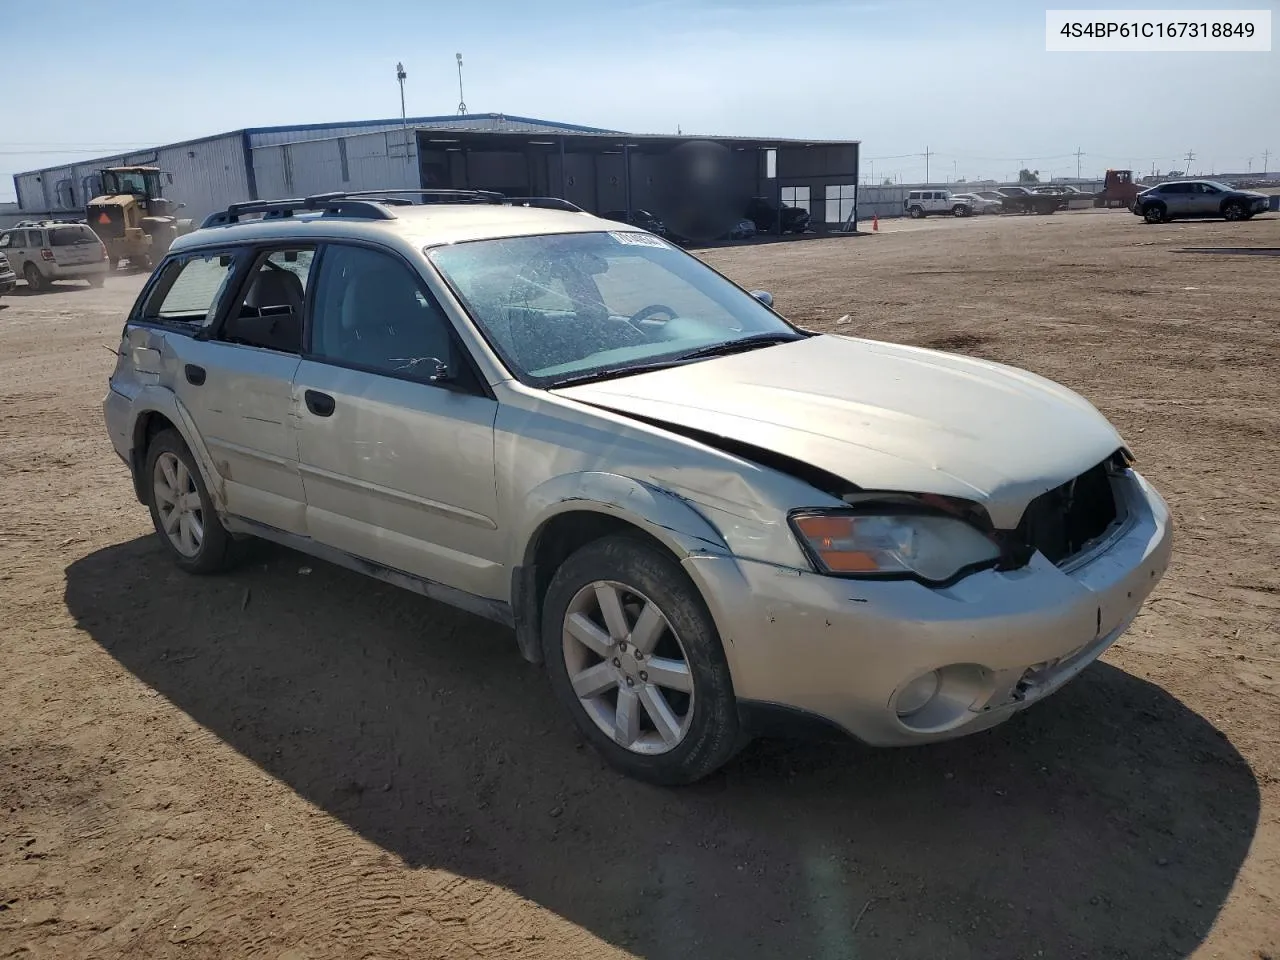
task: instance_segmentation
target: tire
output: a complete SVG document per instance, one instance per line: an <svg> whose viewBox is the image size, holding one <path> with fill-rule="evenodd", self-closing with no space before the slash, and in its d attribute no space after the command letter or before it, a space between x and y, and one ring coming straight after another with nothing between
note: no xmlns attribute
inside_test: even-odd
<svg viewBox="0 0 1280 960"><path fill-rule="evenodd" d="M554 575L545 597L542 627L544 657L552 687L579 729L608 764L635 778L662 786L694 783L722 766L744 745L729 670L718 633L699 592L675 560L659 548L637 537L619 534L591 542L572 554ZM619 600L615 611L624 621L609 631L603 611L601 595ZM659 659L669 683L648 679ZM650 606L658 612L658 621L647 619ZM624 694L631 711L618 710ZM644 630L644 621L655 625L653 632ZM650 640L633 640L648 632Z"/></svg>
<svg viewBox="0 0 1280 960"><path fill-rule="evenodd" d="M117 271L120 262L120 258L116 257L109 257L109 270L113 272Z"/></svg>
<svg viewBox="0 0 1280 960"><path fill-rule="evenodd" d="M174 430L164 430L153 438L146 454L143 479L151 515L157 534L178 567L191 574L212 574L233 566L233 540L219 520L193 456L180 436ZM170 495L176 492L185 497L187 506L175 502ZM197 528L193 529L189 518L184 522L183 513L194 518ZM166 528L166 523L173 523L172 535ZM177 514L178 519L170 522L169 517ZM191 505L192 495L198 505Z"/></svg>
<svg viewBox="0 0 1280 960"><path fill-rule="evenodd" d="M1158 224L1164 222L1167 218L1166 207L1162 204L1157 203L1155 204L1150 204L1143 209L1143 216L1145 221L1149 224Z"/></svg>
<svg viewBox="0 0 1280 960"><path fill-rule="evenodd" d="M969 215L969 209L962 205L958 204L952 208L952 215L957 218L964 217Z"/></svg>
<svg viewBox="0 0 1280 960"><path fill-rule="evenodd" d="M103 288L105 281L105 275L92 275L86 279L92 288Z"/></svg>
<svg viewBox="0 0 1280 960"><path fill-rule="evenodd" d="M926 214L922 207L918 206L909 207L909 214L911 218L916 219L924 218Z"/></svg>
<svg viewBox="0 0 1280 960"><path fill-rule="evenodd" d="M1224 217L1228 221L1238 221L1246 218L1247 210L1241 205L1237 203L1229 203L1224 208L1222 212Z"/></svg>
<svg viewBox="0 0 1280 960"><path fill-rule="evenodd" d="M29 290L33 292L42 292L48 288L49 283L40 272L38 267L33 263L29 262L24 266L23 275Z"/></svg>

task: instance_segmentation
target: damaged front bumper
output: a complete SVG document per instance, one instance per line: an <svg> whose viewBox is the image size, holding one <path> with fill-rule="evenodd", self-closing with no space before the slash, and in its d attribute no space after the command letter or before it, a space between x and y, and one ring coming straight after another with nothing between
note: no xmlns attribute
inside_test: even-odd
<svg viewBox="0 0 1280 960"><path fill-rule="evenodd" d="M1121 486L1126 520L1104 546L1058 568L1038 553L1020 570L984 570L945 588L931 588L914 581L849 580L732 557L692 556L683 562L706 600L720 632L739 701L788 708L826 720L872 746L908 745L950 738L992 727L1056 690L1091 663L1124 632L1164 572L1171 554L1171 517L1161 496L1137 474L1130 471Z"/></svg>

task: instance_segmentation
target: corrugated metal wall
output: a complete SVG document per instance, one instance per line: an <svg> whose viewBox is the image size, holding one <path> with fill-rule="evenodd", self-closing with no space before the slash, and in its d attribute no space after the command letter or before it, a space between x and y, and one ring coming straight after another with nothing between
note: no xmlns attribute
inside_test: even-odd
<svg viewBox="0 0 1280 960"><path fill-rule="evenodd" d="M296 197L344 189L413 188L419 185L416 154L412 129L407 155L402 131L399 127L389 130L352 136L256 147L252 151L259 196L263 198Z"/></svg>
<svg viewBox="0 0 1280 960"><path fill-rule="evenodd" d="M238 132L188 143L95 159L84 163L62 166L19 175L17 182L20 203L24 210L65 212L83 214L84 206L96 190L98 173L103 167L134 164L158 166L173 178L165 178L164 191L166 198L187 204L181 215L198 220L232 202L249 198L249 187L245 164L242 134Z"/></svg>

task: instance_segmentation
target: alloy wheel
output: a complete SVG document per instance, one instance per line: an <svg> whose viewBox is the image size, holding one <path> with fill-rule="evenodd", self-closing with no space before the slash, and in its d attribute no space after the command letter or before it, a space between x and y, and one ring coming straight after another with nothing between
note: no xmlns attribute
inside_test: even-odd
<svg viewBox="0 0 1280 960"><path fill-rule="evenodd" d="M190 558L199 555L204 539L204 515L199 491L194 478L182 460L173 453L165 451L156 459L152 481L152 489L162 528L173 546L182 556Z"/></svg>
<svg viewBox="0 0 1280 960"><path fill-rule="evenodd" d="M570 684L587 716L614 742L633 753L652 756L666 753L676 748L687 735L695 710L693 678L689 659L681 639L657 604L624 583L600 580L587 584L576 593L565 611L562 632L562 650Z"/></svg>

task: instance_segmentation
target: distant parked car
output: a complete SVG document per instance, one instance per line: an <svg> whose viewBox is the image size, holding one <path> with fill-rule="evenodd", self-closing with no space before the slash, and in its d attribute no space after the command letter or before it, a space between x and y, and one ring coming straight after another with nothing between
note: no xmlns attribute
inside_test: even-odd
<svg viewBox="0 0 1280 960"><path fill-rule="evenodd" d="M988 199L974 193L952 194L952 202L968 203L973 214L1001 213L1003 209L1000 199Z"/></svg>
<svg viewBox="0 0 1280 960"><path fill-rule="evenodd" d="M17 278L6 256L0 252L0 295L11 292L16 286Z"/></svg>
<svg viewBox="0 0 1280 960"><path fill-rule="evenodd" d="M647 210L633 209L628 217L627 211L623 210L610 211L603 214L603 218L622 223L628 223L659 236L666 236L668 232L667 225L659 218Z"/></svg>
<svg viewBox="0 0 1280 960"><path fill-rule="evenodd" d="M997 191L1001 196L1004 213L1035 214L1052 214L1059 208L1058 195L1050 194L1046 195L1034 193L1029 189L1021 186L1002 187Z"/></svg>
<svg viewBox="0 0 1280 960"><path fill-rule="evenodd" d="M903 203L905 212L913 218L922 218L931 214L948 214L958 217L970 216L974 212L971 202L952 195L948 190L914 190L909 192Z"/></svg>
<svg viewBox="0 0 1280 960"><path fill-rule="evenodd" d="M1141 216L1149 223L1159 223L1178 218L1222 217L1227 220L1246 220L1267 210L1269 199L1266 195L1251 191L1238 190L1225 183L1209 180L1167 182L1140 193L1130 208L1135 215Z"/></svg>
<svg viewBox="0 0 1280 960"><path fill-rule="evenodd" d="M755 197L750 200L744 213L746 219L750 219L759 232L770 232L776 230L779 220L779 209L771 201L764 197ZM802 233L807 230L810 220L809 212L801 208L783 204L781 208L781 229L783 233Z"/></svg>
<svg viewBox="0 0 1280 960"><path fill-rule="evenodd" d="M758 231L754 222L750 219L744 218L736 223L729 231L727 235L729 240L744 239L749 239L755 237Z"/></svg>
<svg viewBox="0 0 1280 960"><path fill-rule="evenodd" d="M52 220L48 221L24 221L13 228L0 232L0 253L5 254L13 270L21 274L31 292L45 290L53 281L82 279L97 287L101 287L110 268L106 247L88 225L80 221Z"/></svg>

